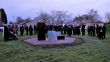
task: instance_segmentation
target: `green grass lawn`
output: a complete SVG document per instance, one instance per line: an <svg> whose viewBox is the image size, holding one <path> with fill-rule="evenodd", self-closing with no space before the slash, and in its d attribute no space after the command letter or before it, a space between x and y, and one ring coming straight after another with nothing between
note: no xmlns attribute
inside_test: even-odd
<svg viewBox="0 0 110 62"><path fill-rule="evenodd" d="M0 62L110 62L110 24L105 26L107 27L107 30L106 35L106 39L102 40L101 40L96 37L92 37L87 35L87 31L85 36L79 35L80 36L74 35L72 35L72 37L76 37L81 38L79 37L83 38L86 43L84 43L81 45L74 46L72 47L60 48L56 48L44 49L36 47L36 48L31 46L30 44L25 43L22 41L20 40L24 40L24 39L36 37L38 35L31 35L33 36L28 35L26 36L24 32L24 36L20 36L20 33L18 33L18 38L19 38L18 40L14 40L6 42L3 41L3 37L1 32L0 35ZM69 35L64 35L67 36Z"/></svg>

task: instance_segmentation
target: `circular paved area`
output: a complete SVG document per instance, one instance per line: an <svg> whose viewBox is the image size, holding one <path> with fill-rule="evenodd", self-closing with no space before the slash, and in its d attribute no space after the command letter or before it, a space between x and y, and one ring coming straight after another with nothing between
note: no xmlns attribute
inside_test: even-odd
<svg viewBox="0 0 110 62"><path fill-rule="evenodd" d="M39 45L50 44L54 44L67 43L71 43L77 38L69 37L65 37L65 39L64 40L60 40L50 41L46 38L46 40L38 40L38 37L35 37L37 38L33 38L24 40L22 41L35 45Z"/></svg>

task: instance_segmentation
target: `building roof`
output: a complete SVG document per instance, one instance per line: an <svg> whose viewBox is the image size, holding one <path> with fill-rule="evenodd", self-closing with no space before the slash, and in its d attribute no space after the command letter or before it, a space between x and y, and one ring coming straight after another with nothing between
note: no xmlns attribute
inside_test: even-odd
<svg viewBox="0 0 110 62"><path fill-rule="evenodd" d="M88 23L93 21L91 20L83 20L81 20Z"/></svg>
<svg viewBox="0 0 110 62"><path fill-rule="evenodd" d="M81 20L87 23L91 23L93 21L91 20ZM94 21L94 23L102 23L104 22L98 21Z"/></svg>
<svg viewBox="0 0 110 62"><path fill-rule="evenodd" d="M71 21L67 22L64 22L64 24L73 25L73 24L76 25L81 25L81 24L78 20L75 24L74 22L76 21Z"/></svg>

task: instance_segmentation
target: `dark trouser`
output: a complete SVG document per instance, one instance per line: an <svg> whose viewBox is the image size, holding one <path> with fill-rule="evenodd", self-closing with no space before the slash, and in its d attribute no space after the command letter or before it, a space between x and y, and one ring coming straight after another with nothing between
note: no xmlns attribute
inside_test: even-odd
<svg viewBox="0 0 110 62"><path fill-rule="evenodd" d="M73 30L73 35L76 35L75 30Z"/></svg>
<svg viewBox="0 0 110 62"><path fill-rule="evenodd" d="M61 34L63 34L63 30L61 30Z"/></svg>
<svg viewBox="0 0 110 62"><path fill-rule="evenodd" d="M36 34L36 30L34 30L34 34Z"/></svg>
<svg viewBox="0 0 110 62"><path fill-rule="evenodd" d="M97 36L98 38L99 34L97 31Z"/></svg>
<svg viewBox="0 0 110 62"><path fill-rule="evenodd" d="M99 38L102 39L103 39L103 35L102 34L104 33L100 32L99 34Z"/></svg>
<svg viewBox="0 0 110 62"><path fill-rule="evenodd" d="M7 35L5 38L4 36L4 41L7 41L8 39Z"/></svg>
<svg viewBox="0 0 110 62"><path fill-rule="evenodd" d="M105 33L103 33L103 36L105 40Z"/></svg>
<svg viewBox="0 0 110 62"><path fill-rule="evenodd" d="M95 29L93 32L93 36L95 36Z"/></svg>
<svg viewBox="0 0 110 62"><path fill-rule="evenodd" d="M90 31L88 31L88 36L90 36Z"/></svg>
<svg viewBox="0 0 110 62"><path fill-rule="evenodd" d="M21 30L21 36L23 36L23 32Z"/></svg>
<svg viewBox="0 0 110 62"><path fill-rule="evenodd" d="M64 30L64 34L66 34L66 30Z"/></svg>
<svg viewBox="0 0 110 62"><path fill-rule="evenodd" d="M92 36L93 31L90 31L90 35Z"/></svg>
<svg viewBox="0 0 110 62"><path fill-rule="evenodd" d="M71 37L71 33L68 33L69 37Z"/></svg>
<svg viewBox="0 0 110 62"><path fill-rule="evenodd" d="M82 32L82 35L85 35L85 32Z"/></svg>
<svg viewBox="0 0 110 62"><path fill-rule="evenodd" d="M37 35L37 31L36 29L36 33ZM46 32L47 34L47 31Z"/></svg>
<svg viewBox="0 0 110 62"><path fill-rule="evenodd" d="M26 35L28 35L28 29L26 32Z"/></svg>

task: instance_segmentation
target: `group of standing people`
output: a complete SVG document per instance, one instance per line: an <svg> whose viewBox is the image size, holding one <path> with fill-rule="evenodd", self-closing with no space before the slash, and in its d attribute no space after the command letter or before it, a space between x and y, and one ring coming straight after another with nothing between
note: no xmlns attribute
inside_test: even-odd
<svg viewBox="0 0 110 62"><path fill-rule="evenodd" d="M64 34L68 34L70 38L71 35L80 35L82 31L82 33L83 37L85 34L85 25L80 26L78 25L70 25L66 24L68 25L65 24L64 26L61 24L56 24L58 25L54 24L49 24L51 25L46 24L45 27L45 34L47 34L47 32L53 30L62 32L60 33L66 35ZM105 38L106 28L104 24L94 25L96 24L92 24L90 25L89 25L87 29L88 35L89 36L96 36L101 39L104 39ZM37 35L38 30L38 26L36 25L32 26L31 24L28 28L27 24L26 26L21 25L20 28L20 32L22 37L25 29L26 30L26 34L27 36L29 32L30 35L33 35L33 31L35 35L36 33ZM10 33L12 34L13 33L17 38L18 27L13 25L11 26L5 26L4 31L5 29L4 34L5 40L7 40Z"/></svg>
<svg viewBox="0 0 110 62"><path fill-rule="evenodd" d="M68 34L70 37L72 33L75 35L79 35L80 34L80 26L79 25L76 26L75 25L72 26L72 25L64 25L64 26L62 24L58 24L56 25L56 24L50 24L49 25L47 24L45 25L45 34L47 34L48 31L52 31L52 30L59 31L61 32L61 34ZM28 26L23 27L23 25L20 26L20 32L21 32L21 36L23 36L24 30L26 30L26 35L28 35L28 31L30 35L33 35L33 32L34 32L34 34L37 34L38 33L38 26L36 25L33 26L31 25L29 27ZM73 32L72 32L73 31Z"/></svg>
<svg viewBox="0 0 110 62"><path fill-rule="evenodd" d="M37 35L37 28L38 30L37 25L34 25L34 28L31 24L28 28L27 24L25 27L22 25L20 27L21 36L23 36L24 30L26 30L26 34L27 36L29 32L30 35L33 35L33 30L35 35L36 33Z"/></svg>
<svg viewBox="0 0 110 62"><path fill-rule="evenodd" d="M101 39L105 39L106 29L105 25L103 24L99 24L97 25L89 25L87 31L88 29L88 36L96 36Z"/></svg>

